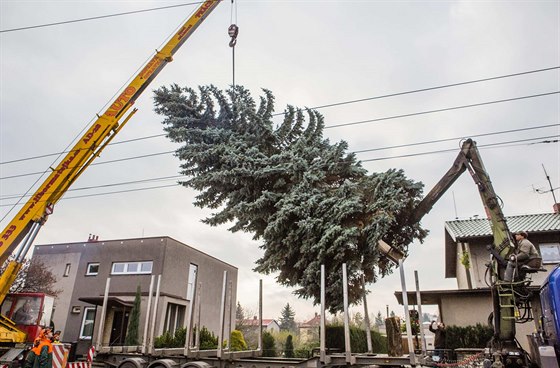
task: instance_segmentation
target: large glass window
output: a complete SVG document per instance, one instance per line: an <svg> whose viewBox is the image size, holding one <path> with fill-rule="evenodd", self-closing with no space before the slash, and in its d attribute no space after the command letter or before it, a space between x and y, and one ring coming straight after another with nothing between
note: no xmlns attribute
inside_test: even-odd
<svg viewBox="0 0 560 368"><path fill-rule="evenodd" d="M93 335L93 331L95 318L95 308L93 307L85 307L84 309L84 313L81 327L80 332L80 338L83 339L91 339Z"/></svg>
<svg viewBox="0 0 560 368"><path fill-rule="evenodd" d="M174 334L177 329L183 327L185 319L186 306L172 303L168 303L166 313L165 324L164 328L165 332L170 332L168 333Z"/></svg>
<svg viewBox="0 0 560 368"><path fill-rule="evenodd" d="M542 258L543 264L551 264L560 263L560 243L543 243L539 245L540 251Z"/></svg>
<svg viewBox="0 0 560 368"><path fill-rule="evenodd" d="M116 262L112 264L112 269L111 274L115 275L132 274L151 274L153 265L153 261L145 261L141 262Z"/></svg>

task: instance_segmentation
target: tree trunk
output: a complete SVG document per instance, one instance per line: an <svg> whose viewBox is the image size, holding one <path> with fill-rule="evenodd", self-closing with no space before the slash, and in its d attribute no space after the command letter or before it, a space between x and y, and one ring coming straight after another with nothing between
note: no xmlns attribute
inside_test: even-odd
<svg viewBox="0 0 560 368"><path fill-rule="evenodd" d="M387 335L388 353L389 356L403 356L402 336L400 326L400 321L399 317L390 317L385 320L386 332Z"/></svg>

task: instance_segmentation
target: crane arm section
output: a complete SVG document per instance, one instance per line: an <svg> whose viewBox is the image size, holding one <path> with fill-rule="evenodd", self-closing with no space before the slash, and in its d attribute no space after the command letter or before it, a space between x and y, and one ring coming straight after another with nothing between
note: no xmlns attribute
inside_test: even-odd
<svg viewBox="0 0 560 368"><path fill-rule="evenodd" d="M0 234L0 264L4 263L23 239L29 234L34 223L44 223L55 205L68 189L122 128L135 111L124 117L136 100L158 74L172 59L173 55L218 4L221 0L209 0L202 3L193 14L164 46L142 69L112 103L103 114L96 119L86 132L66 155L45 180Z"/></svg>
<svg viewBox="0 0 560 368"><path fill-rule="evenodd" d="M475 142L471 139L467 139L463 143L460 151L452 166L442 178L424 198L417 207L413 215L413 220L417 222L432 209L434 205L463 173L468 170L476 185L490 223L494 239L492 245L489 250L497 259L501 266L505 266L504 262L514 249L515 243L508 228L505 217L500 206L500 202L495 192L489 176L484 166Z"/></svg>

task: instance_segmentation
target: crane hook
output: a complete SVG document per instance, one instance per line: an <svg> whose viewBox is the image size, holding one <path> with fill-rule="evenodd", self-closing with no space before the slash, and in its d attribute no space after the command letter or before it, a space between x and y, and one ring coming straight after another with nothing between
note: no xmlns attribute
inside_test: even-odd
<svg viewBox="0 0 560 368"><path fill-rule="evenodd" d="M231 38L231 39L228 46L233 47L236 45L238 32L239 32L239 27L235 24L231 24L228 29L228 34Z"/></svg>

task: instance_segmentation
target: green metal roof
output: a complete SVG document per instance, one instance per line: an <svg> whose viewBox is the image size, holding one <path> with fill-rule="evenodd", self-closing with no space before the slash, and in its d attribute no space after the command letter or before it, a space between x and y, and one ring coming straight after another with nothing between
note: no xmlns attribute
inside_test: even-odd
<svg viewBox="0 0 560 368"><path fill-rule="evenodd" d="M513 232L520 231L525 231L529 233L537 233L556 232L560 231L560 214L548 213L544 214L521 215L515 216L507 216L506 219L509 229ZM491 236L490 222L486 219L470 219L466 220L445 221L445 228L454 241L478 237Z"/></svg>

